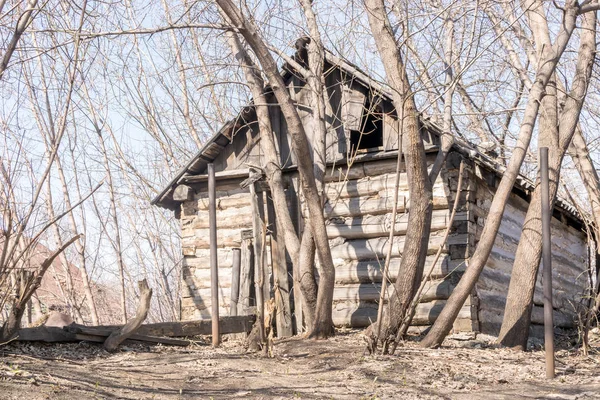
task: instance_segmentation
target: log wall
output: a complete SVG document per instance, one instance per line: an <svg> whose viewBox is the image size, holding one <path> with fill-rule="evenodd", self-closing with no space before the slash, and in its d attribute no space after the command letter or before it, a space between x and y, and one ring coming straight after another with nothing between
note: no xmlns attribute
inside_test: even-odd
<svg viewBox="0 0 600 400"><path fill-rule="evenodd" d="M333 259L336 270L336 284L334 292L333 318L336 325L363 327L376 320L383 268L388 248L392 246L392 256L390 264L390 276L393 282L400 271L401 254L404 244L408 216L407 212L410 206L406 173L401 174L400 181L396 221L392 222L396 162L395 158L357 163L350 168L343 167L328 171L326 189L327 201L324 208ZM464 195L453 225L453 229L440 257L433 270L433 280L428 284L412 325L424 327L432 324L443 307L462 272L469 239L467 229L470 216L466 203L469 187L464 183L463 188ZM432 229L425 269L430 269L448 224L456 190L459 161L443 170L433 188L433 208ZM460 314L455 329L472 330L475 315L471 310L470 298ZM393 222L395 226L395 235L393 243L389 244L389 232ZM433 162L433 154L428 161Z"/></svg>
<svg viewBox="0 0 600 400"><path fill-rule="evenodd" d="M502 322L512 267L528 205L527 201L515 194L511 194L509 202L504 212L503 219L489 259L476 286L476 293L479 300L478 318L480 322L480 331L497 336ZM573 326L577 308L588 285L587 271L587 238L583 232L554 217L552 217L552 251L554 318L556 326L566 328ZM479 239L491 204L493 193L484 181L477 177L477 200L473 207L476 222L475 229L475 242ZM537 278L532 315L532 334L543 332L539 328L543 323L543 301L541 277L541 272Z"/></svg>
<svg viewBox="0 0 600 400"><path fill-rule="evenodd" d="M331 168L326 173L326 202L324 210L336 274L333 314L335 324L357 327L368 326L376 317L385 256L390 245L388 238L390 227L395 224L390 273L393 282L400 271L401 255L407 227L407 212L410 207L406 174L401 174L398 201L398 214L395 222L391 220L393 204L396 158L384 158L355 162L351 169L346 166ZM478 168L468 160L458 210L450 236L433 271L433 277L418 308L413 325L424 329L433 323L465 269L465 260L473 254L493 197L493 180L477 174ZM477 285L463 307L454 326L455 331L477 330L497 335L502 320L512 265L528 203L516 194L512 194L492 253ZM184 294L181 302L182 320L210 318L210 283L207 198L205 186L197 186L193 199L182 204L181 222L182 228ZM220 313L229 316L233 248L251 249L252 214L251 195L247 189L239 189L240 178L218 183L217 196L218 245L220 297ZM572 326L576 307L587 284L587 258L586 235L581 231L554 217L552 221L555 311L555 321L559 327ZM451 153L433 189L433 209L432 228L425 271L431 266L448 224L457 186L459 165L462 158L458 153ZM297 174L289 173L288 178L293 184L288 187L289 203L293 215L305 213L302 198L296 198ZM538 276L532 319L535 328L543 319L541 280ZM240 291L241 316L254 304L253 287L246 276L245 290ZM267 271L272 271L270 236L266 248ZM242 271L245 264L251 264L242 251ZM242 239L242 231L250 232L250 238ZM430 154L430 163L436 154Z"/></svg>
<svg viewBox="0 0 600 400"><path fill-rule="evenodd" d="M192 320L206 318L210 318L211 301L209 248L208 197L206 192L201 192L194 195L193 199L183 203L181 217L183 261L183 292L181 302L181 320ZM242 245L242 231L252 229L252 210L250 192L246 189L240 189L237 184L223 185L217 184L217 227L219 278L219 301L220 315L230 315L230 301L232 274L233 248L249 248ZM253 299L247 299L249 292L240 291L238 304L253 304Z"/></svg>

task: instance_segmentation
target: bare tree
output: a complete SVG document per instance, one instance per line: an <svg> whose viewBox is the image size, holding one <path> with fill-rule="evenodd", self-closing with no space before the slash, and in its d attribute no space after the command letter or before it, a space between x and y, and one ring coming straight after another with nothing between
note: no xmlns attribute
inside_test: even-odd
<svg viewBox="0 0 600 400"><path fill-rule="evenodd" d="M404 62L397 44L382 0L365 0L370 26L393 93L394 106L402 117L401 124L403 135L404 153L408 178L409 194L411 200L406 238L399 273L395 283L395 291L389 302L389 312L382 336L385 348L395 340L396 334L407 312L414 295L422 279L429 238L432 210L432 191L431 182L427 172L427 166L424 148L418 125L416 105Z"/></svg>
<svg viewBox="0 0 600 400"><path fill-rule="evenodd" d="M277 100L287 124L292 141L292 149L296 155L303 193L305 197L309 211L310 226L312 230L322 271L318 292L315 320L309 336L317 338L325 338L333 334L332 310L333 292L335 277L335 270L332 259L320 200L314 174L309 144L300 118L275 62L266 45L259 35L256 28L252 22L247 20L230 0L220 0L216 2L230 19L235 27L253 50L262 67Z"/></svg>
<svg viewBox="0 0 600 400"><path fill-rule="evenodd" d="M519 172L528 149L546 86L550 80L575 28L580 9L578 2L569 2L566 6L560 30L553 45L539 63L534 84L530 90L526 108L524 112L516 145L493 199L479 242L465 272L430 331L420 344L425 347L434 347L440 345L450 330L463 304L472 291L486 263L493 246L507 201Z"/></svg>

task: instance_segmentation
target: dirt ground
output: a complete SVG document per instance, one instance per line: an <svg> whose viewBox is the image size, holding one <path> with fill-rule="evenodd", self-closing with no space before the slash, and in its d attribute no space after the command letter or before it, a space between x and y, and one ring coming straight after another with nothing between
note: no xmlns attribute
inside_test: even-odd
<svg viewBox="0 0 600 400"><path fill-rule="evenodd" d="M359 331L343 331L328 341L294 340L276 343L273 358L243 353L240 341L228 340L218 349L202 344L186 348L135 345L123 347L117 354L108 354L99 345L87 343L47 345L14 343L0 348L0 399L217 399L471 399L600 399L600 338L592 356L584 356L577 350L560 350L557 354L558 377L552 381L545 380L544 355L541 350L520 353L494 347L488 338L481 335L475 339L461 336L446 341L443 348L434 350L422 349L414 343L408 343L398 349L394 356L364 356L364 344Z"/></svg>

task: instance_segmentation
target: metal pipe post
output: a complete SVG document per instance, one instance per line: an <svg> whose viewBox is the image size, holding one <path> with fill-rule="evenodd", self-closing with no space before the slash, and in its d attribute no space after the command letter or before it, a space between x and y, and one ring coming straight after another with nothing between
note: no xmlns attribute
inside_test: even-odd
<svg viewBox="0 0 600 400"><path fill-rule="evenodd" d="M546 362L546 377L552 380L555 376L554 337L553 314L552 287L552 274L551 233L551 223L552 213L550 207L549 184L548 157L548 147L542 147L539 154L540 158L541 195L542 209L542 233L543 247L542 251L543 261L543 289L544 311L545 348Z"/></svg>
<svg viewBox="0 0 600 400"><path fill-rule="evenodd" d="M208 167L209 216L209 223L210 257L211 279L211 300L212 340L213 347L219 346L220 342L219 311L219 296L218 273L217 242L216 202L216 187L214 165L209 162Z"/></svg>

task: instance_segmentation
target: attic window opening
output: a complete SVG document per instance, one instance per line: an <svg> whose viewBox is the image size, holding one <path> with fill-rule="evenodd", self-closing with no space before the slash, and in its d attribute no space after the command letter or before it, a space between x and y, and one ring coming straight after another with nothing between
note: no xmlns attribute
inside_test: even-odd
<svg viewBox="0 0 600 400"><path fill-rule="evenodd" d="M363 113L361 119L360 130L350 130L350 140L351 148L353 152L360 150L367 151L371 151L380 150L383 145L383 115L381 107L368 103L363 106Z"/></svg>

